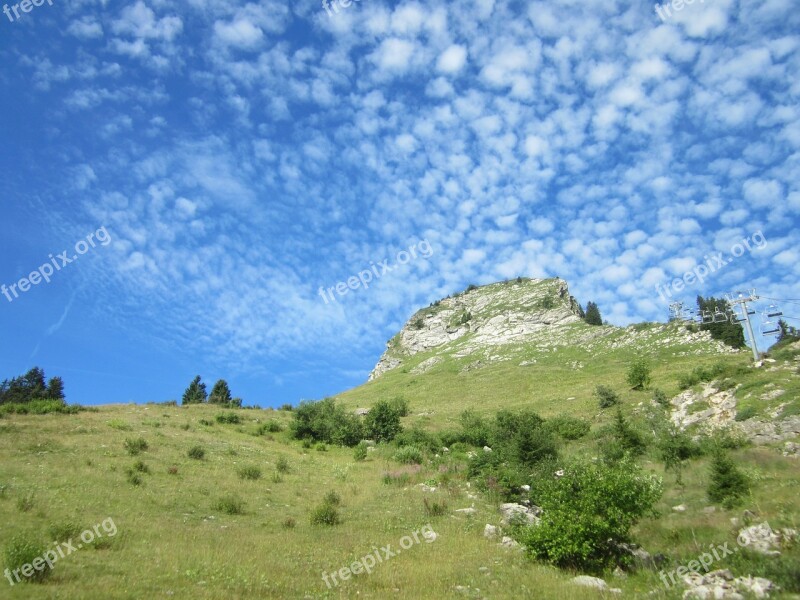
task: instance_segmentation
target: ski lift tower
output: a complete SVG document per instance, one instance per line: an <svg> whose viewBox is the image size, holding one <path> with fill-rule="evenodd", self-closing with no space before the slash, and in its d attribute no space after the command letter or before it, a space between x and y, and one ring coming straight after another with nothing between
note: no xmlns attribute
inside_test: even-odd
<svg viewBox="0 0 800 600"><path fill-rule="evenodd" d="M755 363L759 361L759 356L756 339L753 330L749 317L753 313L748 311L747 302L754 302L759 299L754 289L747 292L737 292L735 294L726 294L726 297L732 309L740 306L742 309L742 318L737 314L735 319L739 322L744 321L751 340L753 354Z"/></svg>

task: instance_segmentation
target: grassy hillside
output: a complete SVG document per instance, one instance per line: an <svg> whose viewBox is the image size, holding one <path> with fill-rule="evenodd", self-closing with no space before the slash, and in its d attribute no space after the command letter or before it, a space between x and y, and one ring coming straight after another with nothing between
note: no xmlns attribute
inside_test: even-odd
<svg viewBox="0 0 800 600"><path fill-rule="evenodd" d="M600 596L569 581L575 574L531 562L519 551L504 548L482 536L485 523L498 524L497 498L482 494L467 480L465 450L432 456L419 467L398 464L393 447L381 445L362 462L354 460L353 449L304 444L289 437L290 412L265 410L223 410L210 406L122 405L69 415L6 415L0 419L0 538L5 549L14 536L49 546L112 518L117 531L63 557L43 584L14 584L0 580L0 597L6 598L547 598L580 599ZM632 392L625 383L626 368L634 357L647 356L653 367L653 386L675 395L679 377L702 365L722 364L743 403L756 415L798 413L798 350L784 350L777 361L758 371L748 366L747 354L711 355L696 344L672 345L678 325L604 329L603 336L577 346L569 341L587 336L586 324L575 323L551 344L532 344L494 348L482 356L447 357L423 374L410 372L433 354L417 353L407 364L337 398L350 408L369 407L380 399L401 396L410 402L411 414L402 420L407 428L417 423L431 432L455 429L459 414L467 408L489 416L501 408L530 407L546 418L565 413L586 418L593 428L586 438L561 444L562 457L597 455L597 435L612 416L600 410L592 392L601 383L619 391L624 413L639 425L653 392ZM782 457L776 445L736 449L733 456L751 479L751 494L738 509L707 508L708 457L691 460L678 487L651 447L640 460L646 469L664 477L665 493L658 505L661 517L644 519L634 530L634 539L653 554L664 553L672 569L699 555L708 545L735 541L736 529L730 521L747 508L774 528L799 527L798 459ZM387 545L398 550L401 539L429 526L437 533L436 541L420 540L371 570L329 588L322 578ZM603 575L612 587L622 588L623 597L680 598L680 590L666 590L654 571L642 570L621 578ZM737 556L715 564L713 568L729 568L737 575L768 573L775 565L797 578L798 550L794 547L779 560ZM341 524L331 527L311 524L311 513L331 490L339 496ZM147 448L134 456L128 451L125 440L145 439ZM785 393L768 400L759 398L779 386ZM470 506L477 511L473 517L453 512ZM190 458L190 450L199 445L204 458ZM216 420L222 414L237 416L228 423ZM671 510L678 503L686 506L685 513Z"/></svg>

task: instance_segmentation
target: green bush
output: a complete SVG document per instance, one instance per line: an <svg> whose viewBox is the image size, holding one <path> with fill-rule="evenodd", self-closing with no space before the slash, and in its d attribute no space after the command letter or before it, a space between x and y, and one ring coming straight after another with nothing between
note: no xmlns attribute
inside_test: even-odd
<svg viewBox="0 0 800 600"><path fill-rule="evenodd" d="M288 461L285 456L279 456L276 461L276 468L279 473L288 473L290 470L290 466Z"/></svg>
<svg viewBox="0 0 800 600"><path fill-rule="evenodd" d="M132 469L128 469L126 473L127 475L127 481L131 484L135 486L140 486L143 482L141 476Z"/></svg>
<svg viewBox="0 0 800 600"><path fill-rule="evenodd" d="M310 520L312 525L333 526L340 524L342 521L337 508L333 505L327 502L324 502L311 512Z"/></svg>
<svg viewBox="0 0 800 600"><path fill-rule="evenodd" d="M284 428L281 423L273 419L268 421L262 425L263 431L271 433L277 433L282 432Z"/></svg>
<svg viewBox="0 0 800 600"><path fill-rule="evenodd" d="M33 565L34 560L41 557L48 548L23 536L19 535L12 538L5 549L5 568L11 572L16 571L20 574L20 581L25 582L42 582L51 575L51 570L45 563L40 570L34 569L30 576L26 576L21 570L25 565Z"/></svg>
<svg viewBox="0 0 800 600"><path fill-rule="evenodd" d="M546 428L562 438L566 440L576 440L582 438L590 432L590 423L582 419L563 414L547 420L545 423Z"/></svg>
<svg viewBox="0 0 800 600"><path fill-rule="evenodd" d="M362 441L355 447L354 452L354 460L359 461L363 461L367 459L368 453L367 444Z"/></svg>
<svg viewBox="0 0 800 600"><path fill-rule="evenodd" d="M255 466L244 466L238 469L238 473L239 477L244 480L259 480L262 476L262 471L259 467Z"/></svg>
<svg viewBox="0 0 800 600"><path fill-rule="evenodd" d="M708 497L712 502L720 504L729 509L741 504L743 498L749 491L747 478L738 468L729 455L721 448L717 448L712 457L710 476L710 481L707 491Z"/></svg>
<svg viewBox="0 0 800 600"><path fill-rule="evenodd" d="M187 453L188 457L194 459L199 460L203 460L205 457L205 450L201 445L196 445L189 449Z"/></svg>
<svg viewBox="0 0 800 600"><path fill-rule="evenodd" d="M701 455L701 449L691 438L686 432L674 425L670 424L659 433L657 444L661 460L664 461L665 471L671 471L675 472L678 484L682 484L682 469L684 462L690 459Z"/></svg>
<svg viewBox="0 0 800 600"><path fill-rule="evenodd" d="M680 389L683 390L690 388L701 382L709 382L728 371L727 367L720 362L710 366L700 366L693 369L690 373L679 376L678 383Z"/></svg>
<svg viewBox="0 0 800 600"><path fill-rule="evenodd" d="M56 414L75 414L86 409L78 405L67 405L63 400L43 399L36 399L23 403L8 402L0 405L0 415L9 414L33 415Z"/></svg>
<svg viewBox="0 0 800 600"><path fill-rule="evenodd" d="M126 438L124 445L128 453L132 456L138 455L142 452L147 450L149 446L145 439L140 437L135 439L131 438Z"/></svg>
<svg viewBox="0 0 800 600"><path fill-rule="evenodd" d="M323 502L329 504L333 506L341 506L341 498L339 494L332 490L327 492L323 499Z"/></svg>
<svg viewBox="0 0 800 600"><path fill-rule="evenodd" d="M371 409L364 419L364 427L366 435L377 442L388 442L394 439L396 435L402 431L402 427L400 421L400 411L387 401L378 401Z"/></svg>
<svg viewBox="0 0 800 600"><path fill-rule="evenodd" d="M76 538L82 533L83 529L81 526L73 522L62 522L64 523L53 524L49 526L47 531L50 539L55 542L69 541L74 538Z"/></svg>
<svg viewBox="0 0 800 600"><path fill-rule="evenodd" d="M537 525L518 529L515 534L518 540L525 545L531 557L564 568L578 569L596 573L615 564L621 553L617 543L629 541L630 529L643 517L654 512L654 506L662 494L662 483L655 475L645 474L633 460L624 459L618 463L612 464L578 461L565 465L563 477L554 477L547 471L532 480L531 500L544 510Z"/></svg>
<svg viewBox="0 0 800 600"><path fill-rule="evenodd" d="M394 442L398 447L413 446L424 450L429 453L434 454L440 451L443 445L441 439L437 436L422 429L419 424L415 423L410 429L405 429L395 437Z"/></svg>
<svg viewBox="0 0 800 600"><path fill-rule="evenodd" d="M492 432L492 428L489 422L473 411L469 410L465 410L460 416L460 422L462 429L461 439L458 441L463 441L474 446L482 447L488 445Z"/></svg>
<svg viewBox="0 0 800 600"><path fill-rule="evenodd" d="M216 415L215 419L218 423L229 424L241 424L241 417L237 414L233 412L228 412L226 413L221 413Z"/></svg>
<svg viewBox="0 0 800 600"><path fill-rule="evenodd" d="M237 496L233 495L228 495L219 499L215 504L213 508L229 515L239 515L244 514L245 505L243 500Z"/></svg>
<svg viewBox="0 0 800 600"><path fill-rule="evenodd" d="M407 417L410 413L410 406L408 400L401 396L396 396L389 400L389 404L396 410L401 417Z"/></svg>
<svg viewBox="0 0 800 600"><path fill-rule="evenodd" d="M344 446L355 446L364 437L362 423L360 417L350 413L342 405L337 405L334 399L327 398L318 402L303 402L293 412L293 420L291 424L291 433L294 438L300 440L308 439L315 441Z"/></svg>
<svg viewBox="0 0 800 600"><path fill-rule="evenodd" d="M150 470L148 466L141 460L140 460L133 464L133 470L137 472L144 473L150 473Z"/></svg>
<svg viewBox="0 0 800 600"><path fill-rule="evenodd" d="M670 401L666 394L660 389L657 388L653 390L653 400L659 405L666 408L670 408Z"/></svg>
<svg viewBox="0 0 800 600"><path fill-rule="evenodd" d="M640 456L646 449L646 444L645 439L639 430L635 427L624 417L620 408L618 407L611 425L607 430L610 435L604 442L602 446L604 457L609 460L619 460L626 454L633 456Z"/></svg>
<svg viewBox="0 0 800 600"><path fill-rule="evenodd" d="M735 416L735 421L740 422L746 421L756 416L758 412L754 406L748 406L743 409L737 412Z"/></svg>
<svg viewBox="0 0 800 600"><path fill-rule="evenodd" d="M617 405L620 400L618 395L614 390L607 386L603 385L600 385L596 387L594 394L598 399L600 408L603 409Z"/></svg>
<svg viewBox="0 0 800 600"><path fill-rule="evenodd" d="M648 388L651 382L651 369L649 364L644 358L637 358L630 366L627 372L626 380L633 390L644 390Z"/></svg>
<svg viewBox="0 0 800 600"><path fill-rule="evenodd" d="M397 450L397 451L394 455L394 460L403 464L421 464L424 460L422 451L418 448L414 446L406 446Z"/></svg>
<svg viewBox="0 0 800 600"><path fill-rule="evenodd" d="M437 517L446 515L448 511L448 504L444 501L430 501L426 496L423 500L424 511L427 517Z"/></svg>

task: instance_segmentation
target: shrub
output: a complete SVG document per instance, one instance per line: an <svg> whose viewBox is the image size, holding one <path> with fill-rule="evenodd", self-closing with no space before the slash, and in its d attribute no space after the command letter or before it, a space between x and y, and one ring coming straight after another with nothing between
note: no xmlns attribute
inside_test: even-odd
<svg viewBox="0 0 800 600"><path fill-rule="evenodd" d="M129 438L126 439L124 444L127 451L131 456L135 456L148 449L148 444L145 439L140 437L135 439Z"/></svg>
<svg viewBox="0 0 800 600"><path fill-rule="evenodd" d="M51 569L46 565L40 570L34 570L30 576L26 576L21 572L22 566L32 564L34 560L42 556L46 550L45 547L22 536L17 536L11 539L5 550L5 566L7 570L20 572L20 580L26 582L41 582L51 575Z"/></svg>
<svg viewBox="0 0 800 600"><path fill-rule="evenodd" d="M618 406L610 431L613 441L604 448L604 453L609 458L613 460L617 460L621 458L621 454L628 453L634 456L638 456L644 453L646 446L645 438L623 415L621 410Z"/></svg>
<svg viewBox="0 0 800 600"><path fill-rule="evenodd" d="M666 408L670 408L670 401L666 394L660 389L657 388L653 390L653 401L657 403L657 404Z"/></svg>
<svg viewBox="0 0 800 600"><path fill-rule="evenodd" d="M244 514L244 501L236 495L229 495L221 498L216 502L213 508L229 515L239 515Z"/></svg>
<svg viewBox="0 0 800 600"><path fill-rule="evenodd" d="M460 422L462 430L461 440L475 446L481 447L486 446L489 442L492 431L489 423L475 412L470 410L465 410L460 416Z"/></svg>
<svg viewBox="0 0 800 600"><path fill-rule="evenodd" d="M423 454L421 450L414 446L408 446L398 449L394 456L394 460L403 464L421 464L423 461Z"/></svg>
<svg viewBox="0 0 800 600"><path fill-rule="evenodd" d="M393 440L397 434L403 430L400 421L400 411L387 401L378 401L372 408L365 418L364 423L365 432L370 438L380 442L387 442Z"/></svg>
<svg viewBox="0 0 800 600"><path fill-rule="evenodd" d="M582 419L563 414L547 420L545 423L546 428L566 440L576 440L581 438L588 434L590 430L590 423Z"/></svg>
<svg viewBox="0 0 800 600"><path fill-rule="evenodd" d="M239 469L238 472L239 477L244 480L259 480L262 476L262 472L260 468L256 466L244 466Z"/></svg>
<svg viewBox="0 0 800 600"><path fill-rule="evenodd" d="M276 471L272 475L271 479L272 483L282 483L283 479L281 473Z"/></svg>
<svg viewBox="0 0 800 600"><path fill-rule="evenodd" d="M196 445L189 449L187 453L188 457L194 459L199 460L203 460L205 457L205 450L201 445Z"/></svg>
<svg viewBox="0 0 800 600"><path fill-rule="evenodd" d="M609 387L604 385L598 385L594 393L598 399L600 408L603 409L611 407L618 404L620 400L619 397L615 391Z"/></svg>
<svg viewBox="0 0 800 600"><path fill-rule="evenodd" d="M409 403L406 399L401 396L397 396L389 400L389 405L396 410L401 417L407 417L410 413L410 407Z"/></svg>
<svg viewBox="0 0 800 600"><path fill-rule="evenodd" d="M724 364L717 363L711 366L700 366L693 369L690 373L679 376L678 383L680 389L685 390L701 382L709 382L726 372L728 370Z"/></svg>
<svg viewBox="0 0 800 600"><path fill-rule="evenodd" d="M415 446L430 453L436 453L441 450L443 443L439 437L422 429L419 424L415 424L409 429L404 430L394 438L394 442L398 447L411 446Z"/></svg>
<svg viewBox="0 0 800 600"><path fill-rule="evenodd" d="M213 426L214 424L214 422L206 419L200 419L199 422L202 425L209 426Z"/></svg>
<svg viewBox="0 0 800 600"><path fill-rule="evenodd" d="M331 397L318 402L303 402L293 412L294 418L291 424L291 430L293 438L302 440L306 439L338 445L349 446L355 446L364 437L362 424L359 417L346 411L345 407L338 405Z"/></svg>
<svg viewBox="0 0 800 600"><path fill-rule="evenodd" d="M282 523L282 526L286 529L294 529L296 525L296 523L295 519L291 517L287 517Z"/></svg>
<svg viewBox="0 0 800 600"><path fill-rule="evenodd" d="M312 525L333 526L337 525L341 523L341 518L336 507L324 501L323 503L311 512L310 520Z"/></svg>
<svg viewBox="0 0 800 600"><path fill-rule="evenodd" d="M748 493L748 481L746 477L738 468L732 459L721 447L714 452L712 459L709 485L707 491L709 499L713 502L721 504L726 508L732 508L741 503L742 497Z"/></svg>
<svg viewBox="0 0 800 600"><path fill-rule="evenodd" d="M635 390L644 390L649 387L651 380L651 370L648 362L642 358L638 358L630 366L628 370L626 379L629 385Z"/></svg>
<svg viewBox="0 0 800 600"><path fill-rule="evenodd" d="M359 461L363 461L367 459L368 453L367 444L362 441L355 447L354 452L354 460Z"/></svg>
<svg viewBox="0 0 800 600"><path fill-rule="evenodd" d="M279 456L276 462L276 468L278 472L283 473L288 473L290 470L290 466L288 460L283 456Z"/></svg>
<svg viewBox="0 0 800 600"><path fill-rule="evenodd" d="M337 506L341 505L341 498L337 492L331 490L323 497L323 502L329 504L333 506Z"/></svg>
<svg viewBox="0 0 800 600"><path fill-rule="evenodd" d="M671 424L659 435L658 442L658 449L666 471L674 471L676 475L677 484L682 484L682 466L685 461L700 455L701 451L699 447L691 438L687 433L676 426Z"/></svg>
<svg viewBox="0 0 800 600"><path fill-rule="evenodd" d="M426 516L431 517L435 517L442 516L446 515L448 510L448 504L444 501L439 502L437 501L430 501L426 496L423 500L424 509Z"/></svg>
<svg viewBox="0 0 800 600"><path fill-rule="evenodd" d="M168 474L174 475L178 474L178 470L177 466L170 466L168 469Z"/></svg>
<svg viewBox="0 0 800 600"><path fill-rule="evenodd" d="M218 414L215 418L218 423L229 424L241 424L241 418L238 414L231 412L227 413L222 413Z"/></svg>
<svg viewBox="0 0 800 600"><path fill-rule="evenodd" d="M756 416L758 411L754 406L748 406L743 409L737 412L735 416L735 421L740 422L746 421Z"/></svg>
<svg viewBox="0 0 800 600"><path fill-rule="evenodd" d="M294 408L292 404L287 403L280 406L279 410L289 412L293 411Z"/></svg>
<svg viewBox="0 0 800 600"><path fill-rule="evenodd" d="M68 541L79 536L83 530L81 526L73 522L62 522L64 523L53 524L48 527L48 536L55 542Z"/></svg>
<svg viewBox="0 0 800 600"><path fill-rule="evenodd" d="M129 483L135 486L139 486L143 483L141 476L130 468L127 472L127 479Z"/></svg>
<svg viewBox="0 0 800 600"><path fill-rule="evenodd" d="M326 444L322 443L320 443L316 445L316 450L320 452L327 452L327 448Z"/></svg>
<svg viewBox="0 0 800 600"><path fill-rule="evenodd" d="M262 432L277 433L282 432L284 428L281 423L273 419L271 419L262 425L261 428Z"/></svg>
<svg viewBox="0 0 800 600"><path fill-rule="evenodd" d="M411 480L410 474L406 472L393 473L385 472L382 477L383 484L390 485L394 484L399 487L403 487L409 484Z"/></svg>
<svg viewBox="0 0 800 600"><path fill-rule="evenodd" d="M527 548L532 557L561 567L597 572L614 564L620 555L618 543L629 541L629 531L643 516L654 513L653 507L662 494L661 482L656 476L643 473L634 461L627 459L612 465L579 461L566 465L563 477L553 477L552 473L544 472L533 480L532 500L543 509L539 525L517 529L517 537Z"/></svg>
<svg viewBox="0 0 800 600"><path fill-rule="evenodd" d="M143 461L139 460L134 464L133 469L134 471L142 473L150 473L150 469L149 468Z"/></svg>

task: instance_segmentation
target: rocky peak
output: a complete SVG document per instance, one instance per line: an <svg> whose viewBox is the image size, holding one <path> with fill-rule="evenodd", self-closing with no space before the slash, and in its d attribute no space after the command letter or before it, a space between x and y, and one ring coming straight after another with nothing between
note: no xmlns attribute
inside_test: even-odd
<svg viewBox="0 0 800 600"><path fill-rule="evenodd" d="M578 322L581 318L580 304L570 295L567 283L560 279L519 279L477 287L472 286L463 292L436 302L414 314L395 337L387 345L387 349L370 376L370 381L403 364L405 359L415 354L444 346L461 339L466 342L466 348L487 347L525 341L529 336L548 328Z"/></svg>

